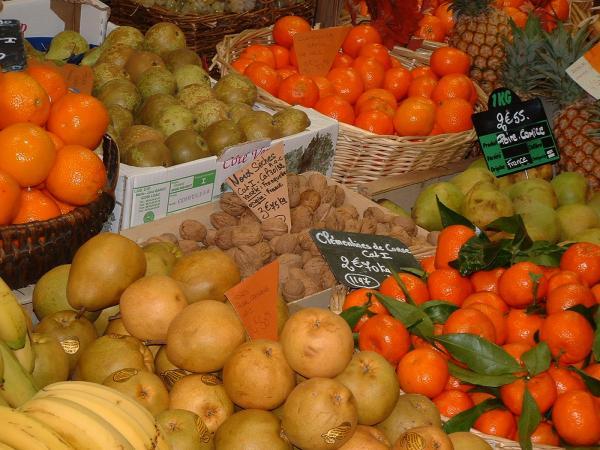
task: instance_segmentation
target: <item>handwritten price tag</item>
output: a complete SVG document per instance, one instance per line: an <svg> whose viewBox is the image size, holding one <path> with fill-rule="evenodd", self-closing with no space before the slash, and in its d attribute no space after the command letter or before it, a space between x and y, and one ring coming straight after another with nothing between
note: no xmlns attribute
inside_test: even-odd
<svg viewBox="0 0 600 450"><path fill-rule="evenodd" d="M245 279L240 283L229 290L225 294L239 316L251 339L263 339L278 340L277 325L277 304L279 272L279 262L276 260L262 268L253 275Z"/></svg>
<svg viewBox="0 0 600 450"><path fill-rule="evenodd" d="M262 153L249 164L228 178L228 183L232 189L256 215L262 221L270 218L277 217L281 219L290 227L291 221L284 149L283 143L279 143Z"/></svg>
<svg viewBox="0 0 600 450"><path fill-rule="evenodd" d="M351 27L347 26L341 27L334 27L308 31L295 34L293 39L294 43L294 48L297 58L300 75L316 75L325 76L329 71L333 63L334 59Z"/></svg>
<svg viewBox="0 0 600 450"><path fill-rule="evenodd" d="M91 95L93 86L94 77L92 69L87 66L80 66L72 64L65 64L58 67L67 82L68 87L76 90L80 93Z"/></svg>

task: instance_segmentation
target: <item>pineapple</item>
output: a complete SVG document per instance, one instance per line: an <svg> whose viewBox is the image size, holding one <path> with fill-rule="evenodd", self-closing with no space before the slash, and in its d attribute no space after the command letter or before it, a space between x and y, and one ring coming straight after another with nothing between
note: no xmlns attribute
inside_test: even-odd
<svg viewBox="0 0 600 450"><path fill-rule="evenodd" d="M450 37L450 44L470 55L472 59L471 78L478 83L485 92L489 94L500 85L500 76L501 68L505 58L505 41L511 39L510 17L499 9L493 6L494 0L454 0L451 6L456 20L453 32Z"/></svg>
<svg viewBox="0 0 600 450"><path fill-rule="evenodd" d="M559 167L563 170L579 172L585 176L593 190L600 190L600 124L597 120L598 107L590 96L564 71L585 53L595 43L589 39L590 30L589 23L572 33L561 24L551 33L545 35L540 53L541 61L537 69L543 76L539 84L540 88L560 107L553 119L554 125L553 129L561 156Z"/></svg>

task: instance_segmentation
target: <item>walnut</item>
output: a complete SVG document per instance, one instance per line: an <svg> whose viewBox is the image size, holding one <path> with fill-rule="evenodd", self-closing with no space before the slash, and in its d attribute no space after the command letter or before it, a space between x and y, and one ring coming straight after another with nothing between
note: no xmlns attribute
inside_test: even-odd
<svg viewBox="0 0 600 450"><path fill-rule="evenodd" d="M360 232L362 221L357 219L347 219L344 223L343 229L347 232L356 232L356 233Z"/></svg>
<svg viewBox="0 0 600 450"><path fill-rule="evenodd" d="M282 296L286 302L290 302L304 298L304 285L301 280L293 279L288 279L282 286Z"/></svg>
<svg viewBox="0 0 600 450"><path fill-rule="evenodd" d="M328 268L328 265L322 257L313 257L305 262L303 266L304 271L310 276L316 279L320 277L322 272Z"/></svg>
<svg viewBox="0 0 600 450"><path fill-rule="evenodd" d="M315 211L313 217L313 223L323 222L324 223L325 222L327 217L331 212L333 208L331 203L325 203L321 202L319 206ZM318 227L314 226L316 227L314 228L320 228Z"/></svg>
<svg viewBox="0 0 600 450"><path fill-rule="evenodd" d="M415 240L414 237L410 236L404 228L397 226L392 225L389 235L391 237L399 240L406 245L409 246L413 244Z"/></svg>
<svg viewBox="0 0 600 450"><path fill-rule="evenodd" d="M184 254L190 253L190 252L198 250L201 248L197 241L195 240L185 239L181 239L178 241L178 245Z"/></svg>
<svg viewBox="0 0 600 450"><path fill-rule="evenodd" d="M229 249L234 246L232 238L233 236L233 227L228 227L222 228L217 231L215 237L215 245L221 249L225 250Z"/></svg>
<svg viewBox="0 0 600 450"><path fill-rule="evenodd" d="M245 278L252 275L262 266L259 254L253 247L247 245L243 245L238 247L234 253L234 260L239 268L241 277Z"/></svg>
<svg viewBox="0 0 600 450"><path fill-rule="evenodd" d="M374 234L377 228L377 222L372 218L368 218L368 217L363 219L361 227L361 233L370 234Z"/></svg>
<svg viewBox="0 0 600 450"><path fill-rule="evenodd" d="M390 231L391 228L389 223L377 223L375 233L376 235L380 235L385 236L389 235Z"/></svg>
<svg viewBox="0 0 600 450"><path fill-rule="evenodd" d="M300 206L305 206L309 208L313 212L318 208L321 203L321 199L320 195L317 191L310 189L306 189L300 196Z"/></svg>
<svg viewBox="0 0 600 450"><path fill-rule="evenodd" d="M305 206L301 205L291 209L291 222L292 220L291 232L296 233L310 227L312 222L312 210Z"/></svg>
<svg viewBox="0 0 600 450"><path fill-rule="evenodd" d="M297 234L293 233L290 234L286 234L274 237L270 242L271 247L276 254L279 255L286 253L296 253L297 248L299 243Z"/></svg>
<svg viewBox="0 0 600 450"><path fill-rule="evenodd" d="M339 231L343 229L345 221L351 219L350 217L338 215L333 209L325 220L325 228L336 231Z"/></svg>
<svg viewBox="0 0 600 450"><path fill-rule="evenodd" d="M288 188L288 192L290 204L290 208L293 208L299 205L300 201L300 194L299 179L300 177L296 174L288 174L287 176Z"/></svg>
<svg viewBox="0 0 600 450"><path fill-rule="evenodd" d="M211 224L214 228L219 229L238 225L238 221L237 218L225 212L216 212L211 214L209 218Z"/></svg>
<svg viewBox="0 0 600 450"><path fill-rule="evenodd" d="M399 226L405 229L407 233L414 236L417 232L417 228L416 224L413 219L409 217L399 216L393 216L391 222L392 226Z"/></svg>
<svg viewBox="0 0 600 450"><path fill-rule="evenodd" d="M359 218L359 214L356 208L352 205L344 205L342 206L336 207L336 214L344 215L357 219Z"/></svg>
<svg viewBox="0 0 600 450"><path fill-rule="evenodd" d="M314 257L316 257L310 251L306 250L304 250L301 255L302 259L302 265L306 264L308 261Z"/></svg>
<svg viewBox="0 0 600 450"><path fill-rule="evenodd" d="M298 179L299 185L299 192L300 194L309 188L308 183L308 178L305 173L304 175L299 175Z"/></svg>
<svg viewBox="0 0 600 450"><path fill-rule="evenodd" d="M328 268L327 269L327 270L322 273L321 274L320 278L321 286L322 289L326 289L333 288L337 283L337 281L332 271Z"/></svg>
<svg viewBox="0 0 600 450"><path fill-rule="evenodd" d="M308 296L317 293L321 291L320 285L310 277L303 269L297 268L291 268L289 271L289 279L298 279L303 283L304 287L304 296Z"/></svg>
<svg viewBox="0 0 600 450"><path fill-rule="evenodd" d="M164 233L160 235L159 238L160 239L165 242L170 242L174 244L177 244L178 240L179 240L175 234L171 233Z"/></svg>
<svg viewBox="0 0 600 450"><path fill-rule="evenodd" d="M268 242L262 241L253 246L263 264L265 264L271 260L271 257L273 253L271 248Z"/></svg>
<svg viewBox="0 0 600 450"><path fill-rule="evenodd" d="M378 222L388 222L384 219L386 218L386 214L381 208L377 207L368 207L363 213L363 218L372 218L376 220Z"/></svg>
<svg viewBox="0 0 600 450"><path fill-rule="evenodd" d="M291 253L285 253L277 257L277 259L279 262L279 275L280 283L283 283L288 280L289 276L290 269L295 268L302 268L302 257L299 255Z"/></svg>
<svg viewBox="0 0 600 450"><path fill-rule="evenodd" d="M203 239L204 246L205 244L208 248L210 246L214 246L216 243L216 238L217 230L211 229L212 230L208 230L204 240Z"/></svg>
<svg viewBox="0 0 600 450"><path fill-rule="evenodd" d="M235 194L231 192L223 193L219 201L219 205L223 211L233 216L240 216L246 209L244 202Z"/></svg>
<svg viewBox="0 0 600 450"><path fill-rule="evenodd" d="M332 203L335 207L343 206L345 199L345 191L340 186L336 184L336 185L327 186L321 194L322 198L322 202Z"/></svg>
<svg viewBox="0 0 600 450"><path fill-rule="evenodd" d="M204 241L207 231L206 227L201 223L196 220L184 220L180 225L179 229L179 233L182 239L187 240L200 241Z"/></svg>
<svg viewBox="0 0 600 450"><path fill-rule="evenodd" d="M288 227L282 219L275 217L264 220L261 225L262 234L265 239L270 240L274 237L289 233L288 232Z"/></svg>
<svg viewBox="0 0 600 450"><path fill-rule="evenodd" d="M308 187L313 190L320 194L327 186L327 178L323 174L319 173L312 173L308 179Z"/></svg>
<svg viewBox="0 0 600 450"><path fill-rule="evenodd" d="M247 209L240 215L239 220L239 225L243 225L260 224L260 221L252 211L248 209Z"/></svg>
<svg viewBox="0 0 600 450"><path fill-rule="evenodd" d="M240 247L244 245L252 245L256 244L262 240L262 236L261 227L257 224L253 224L251 225L241 225L232 227L232 244L237 247Z"/></svg>
<svg viewBox="0 0 600 450"><path fill-rule="evenodd" d="M309 251L313 256L320 256L321 254L319 250L314 241L309 233L309 230L306 230L298 234L298 239L301 249L305 251Z"/></svg>
<svg viewBox="0 0 600 450"><path fill-rule="evenodd" d="M431 231L433 232L429 232L426 239L428 243L429 243L432 245L437 245L437 243L439 236L440 232L438 231Z"/></svg>

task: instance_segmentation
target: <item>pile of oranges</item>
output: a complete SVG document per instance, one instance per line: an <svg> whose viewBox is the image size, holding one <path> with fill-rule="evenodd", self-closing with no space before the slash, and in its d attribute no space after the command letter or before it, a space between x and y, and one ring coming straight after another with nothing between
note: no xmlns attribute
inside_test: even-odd
<svg viewBox="0 0 600 450"><path fill-rule="evenodd" d="M529 391L543 418L531 436L532 443L558 446L561 440L573 446L592 446L600 444L600 398L592 394L575 368L600 381L600 365L597 348L593 353L594 328L582 313L568 309L577 306L591 308L600 303L600 246L589 243L575 243L561 256L560 267L555 268L540 266L530 262L520 262L510 267L476 272L465 278L447 263L457 258L461 246L474 234L470 228L460 225L453 225L441 231L436 255L422 262L426 274L423 278L410 273L400 273L399 277L415 305L422 305L431 300L439 300L455 305L445 321L432 318L436 336L465 333L479 336L510 355L523 367L523 371L514 373L514 380L494 390L468 384L450 374L449 362L464 368L464 364L454 358L439 341L427 341L409 332L401 321L393 317L382 303L373 295L376 291L361 289L351 292L345 299L344 309L368 304L370 297L369 315L363 315L353 330L358 333L359 349L377 351L395 366L400 386L405 392L422 394L432 399L444 416L452 417L490 398L498 398L502 405L481 414L473 426L483 433L514 440L518 439L518 419L521 414L525 387ZM527 372L521 355L538 345L546 345L552 357L550 366L533 375ZM405 293L394 277L388 277L377 292L398 301L408 301Z"/></svg>
<svg viewBox="0 0 600 450"><path fill-rule="evenodd" d="M496 0L493 6L502 10L509 15L518 27L524 27L527 21L528 12L533 10L540 16L547 30L551 31L556 25L557 20L564 21L568 19L569 13L569 4L568 0L551 0L541 7L535 7L532 2L525 0ZM454 18L451 6L451 1L440 2L440 3L433 1L429 10L424 13L419 23L415 36L424 39L437 42L444 42L451 33L454 26Z"/></svg>
<svg viewBox="0 0 600 450"><path fill-rule="evenodd" d="M102 160L94 152L107 128L109 120L108 113L102 104L92 96L69 91L67 82L58 68L52 64L30 61L27 71L0 73L0 225L17 224L51 219L95 200L106 183L107 177Z"/></svg>
<svg viewBox="0 0 600 450"><path fill-rule="evenodd" d="M469 56L460 50L450 47L443 47L433 53L429 67L421 67L409 70L389 54L381 39L379 32L371 25L363 24L353 27L346 37L327 76L308 76L299 74L297 61L293 46L293 37L296 33L311 30L310 24L298 16L285 16L275 23L272 34L275 43L271 45L253 44L244 49L232 65L237 71L248 77L258 86L288 103L312 108L341 122L353 125L376 134L418 137L465 131L472 128L471 115L478 96L475 87L468 75L471 61Z"/></svg>

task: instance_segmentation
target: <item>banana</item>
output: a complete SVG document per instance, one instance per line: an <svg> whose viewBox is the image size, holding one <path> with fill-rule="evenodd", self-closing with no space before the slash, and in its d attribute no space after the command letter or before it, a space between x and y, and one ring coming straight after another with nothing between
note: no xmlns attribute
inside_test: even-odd
<svg viewBox="0 0 600 450"><path fill-rule="evenodd" d="M7 401L6 401L2 395L0 395L0 407L10 407L10 406Z"/></svg>
<svg viewBox="0 0 600 450"><path fill-rule="evenodd" d="M31 338L28 331L25 336L25 344L22 348L12 351L21 365L26 372L31 373L33 372L35 361L35 353L32 345Z"/></svg>
<svg viewBox="0 0 600 450"><path fill-rule="evenodd" d="M27 326L25 318L21 308L20 304L7 284L0 278L0 340L3 340L13 351L22 348L25 344L25 338L27 331Z"/></svg>
<svg viewBox="0 0 600 450"><path fill-rule="evenodd" d="M134 450L133 446L106 420L97 414L72 401L61 398L34 398L22 406L20 410L40 421L53 429L75 448L79 450Z"/></svg>
<svg viewBox="0 0 600 450"><path fill-rule="evenodd" d="M166 433L158 424L157 427L158 431L156 445L154 450L171 450L171 446L169 442L166 438Z"/></svg>
<svg viewBox="0 0 600 450"><path fill-rule="evenodd" d="M106 419L123 435L136 450L154 450L154 441L147 436L140 424L132 417L113 403L101 397L84 391L76 392L69 390L57 390L47 391L43 389L36 395L36 398L50 398L57 397L72 401L88 409Z"/></svg>
<svg viewBox="0 0 600 450"><path fill-rule="evenodd" d="M5 407L0 407L0 421L3 425L3 430L0 434L0 442L13 448L19 450L73 450L73 448L56 433L45 425L21 412Z"/></svg>
<svg viewBox="0 0 600 450"><path fill-rule="evenodd" d="M7 445L1 442L0 443L0 450L15 450L15 448Z"/></svg>
<svg viewBox="0 0 600 450"><path fill-rule="evenodd" d="M0 385L2 385L4 381L4 361L1 351L0 353Z"/></svg>
<svg viewBox="0 0 600 450"><path fill-rule="evenodd" d="M118 391L103 385L95 383L80 381L66 381L64 382L57 382L45 387L44 391L63 390L67 390L75 392L86 392L103 398L114 404L132 417L140 424L146 435L154 442L156 439L158 429L154 417L149 411L134 400Z"/></svg>
<svg viewBox="0 0 600 450"><path fill-rule="evenodd" d="M15 356L6 343L0 340L0 351L4 364L4 380L0 388L0 394L9 405L13 407L17 407L33 397L38 390L32 377L20 364Z"/></svg>

